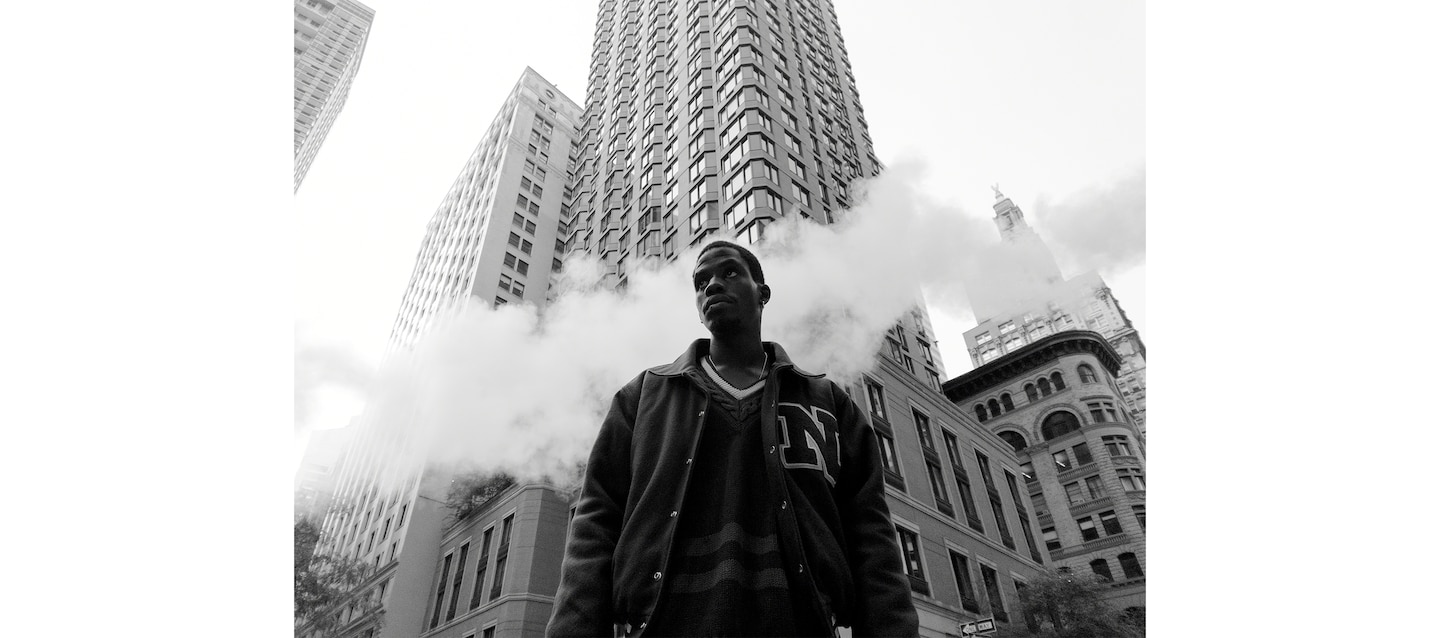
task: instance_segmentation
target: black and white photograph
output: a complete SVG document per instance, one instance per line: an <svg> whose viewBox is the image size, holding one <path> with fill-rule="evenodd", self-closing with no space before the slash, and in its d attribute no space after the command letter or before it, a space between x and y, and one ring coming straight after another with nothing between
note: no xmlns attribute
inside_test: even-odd
<svg viewBox="0 0 1440 638"><path fill-rule="evenodd" d="M1440 130L1434 10L1397 3L1158 3L1139 0L294 0L287 58L278 3L244 6L150 3L17 6L0 45L9 61L3 246L7 296L6 411L14 619L7 635L88 632L314 638L832 637L1019 638L1422 635L1434 557L1413 539L1431 530L1423 456L1440 444L1409 395L1437 353L1424 335Z"/></svg>
<svg viewBox="0 0 1440 638"><path fill-rule="evenodd" d="M295 2L295 200L299 235L296 364L296 636L327 636L1142 636L1146 609L1145 88L1143 3L862 2L730 0L365 5L347 0Z"/></svg>

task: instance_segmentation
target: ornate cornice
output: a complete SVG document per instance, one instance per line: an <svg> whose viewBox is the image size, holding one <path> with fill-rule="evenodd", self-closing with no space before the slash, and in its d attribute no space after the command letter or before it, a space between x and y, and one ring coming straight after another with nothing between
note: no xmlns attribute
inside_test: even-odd
<svg viewBox="0 0 1440 638"><path fill-rule="evenodd" d="M1119 355L1103 336L1093 331L1075 330L1062 332L1047 336L1016 351L1002 356L965 374L942 383L942 391L953 402L961 402L1047 365L1065 355L1084 353L1093 354L1112 376L1117 375L1121 364Z"/></svg>

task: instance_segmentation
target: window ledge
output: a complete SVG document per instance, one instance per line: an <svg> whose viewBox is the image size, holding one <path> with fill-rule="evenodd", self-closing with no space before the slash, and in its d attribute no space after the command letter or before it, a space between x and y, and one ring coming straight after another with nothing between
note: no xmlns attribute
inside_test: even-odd
<svg viewBox="0 0 1440 638"><path fill-rule="evenodd" d="M1109 507L1113 506L1113 499L1108 495L1099 498L1083 502L1070 506L1069 509L1072 516L1078 516Z"/></svg>

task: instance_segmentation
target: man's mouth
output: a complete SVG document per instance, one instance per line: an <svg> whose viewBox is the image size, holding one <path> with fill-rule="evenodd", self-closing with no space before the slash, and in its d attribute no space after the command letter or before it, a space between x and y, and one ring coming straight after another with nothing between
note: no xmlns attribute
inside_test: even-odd
<svg viewBox="0 0 1440 638"><path fill-rule="evenodd" d="M718 304L725 303L734 303L731 299L723 297L715 297L706 301L702 309L707 312L712 308Z"/></svg>

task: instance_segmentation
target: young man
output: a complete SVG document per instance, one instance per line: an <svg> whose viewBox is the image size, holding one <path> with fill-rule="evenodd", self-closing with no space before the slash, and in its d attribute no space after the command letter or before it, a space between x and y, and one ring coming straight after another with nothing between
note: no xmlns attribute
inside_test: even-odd
<svg viewBox="0 0 1440 638"><path fill-rule="evenodd" d="M917 636L918 624L885 500L877 440L863 412L836 383L796 368L779 345L760 341L762 311L771 294L759 262L747 248L719 240L703 248L692 276L697 309L712 338L696 340L674 363L645 371L618 392L594 444L570 533L548 633L548 637L647 636L832 636L836 626L851 626L854 636Z"/></svg>

